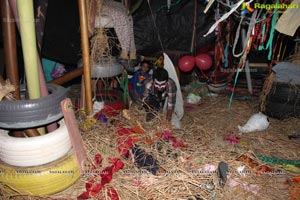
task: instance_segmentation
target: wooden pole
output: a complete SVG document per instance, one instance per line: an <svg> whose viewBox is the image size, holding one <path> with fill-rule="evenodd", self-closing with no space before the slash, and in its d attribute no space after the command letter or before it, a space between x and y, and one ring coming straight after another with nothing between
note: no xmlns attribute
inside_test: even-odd
<svg viewBox="0 0 300 200"><path fill-rule="evenodd" d="M3 30L4 46L6 73L7 77L14 86L15 87L15 91L13 93L15 99L20 99L19 80L17 57L16 35L15 20L8 0L1 0L2 25ZM37 136L40 135L37 130L33 129L26 129L28 130L24 130L25 134L29 137ZM22 131L14 131L13 133L15 137L22 137L23 135ZM0 80L1 83L4 80Z"/></svg>
<svg viewBox="0 0 300 200"><path fill-rule="evenodd" d="M41 93L39 73L38 66L38 57L36 41L35 26L34 14L33 5L33 0L17 0L17 5L19 20L19 28L21 37L22 49L24 61L27 84L27 86L30 99L37 99L41 97ZM40 135L45 133L45 128L39 128Z"/></svg>
<svg viewBox="0 0 300 200"><path fill-rule="evenodd" d="M80 21L81 38L82 52L83 67L84 83L85 93L86 107L86 111L87 115L89 115L93 113L92 100L91 77L90 59L89 48L88 27L87 13L86 4L85 0L78 0L79 7Z"/></svg>
<svg viewBox="0 0 300 200"><path fill-rule="evenodd" d="M8 0L1 0L2 25L3 40L4 42L3 46L4 46L5 63L6 69L6 74L11 83L16 89L13 94L16 99L20 99L19 80L18 67L17 60L16 39L16 34L15 21Z"/></svg>
<svg viewBox="0 0 300 200"><path fill-rule="evenodd" d="M61 108L64 115L64 119L65 121L72 145L74 153L75 154L78 165L82 174L84 173L85 169L84 165L86 164L87 159L87 155L83 142L76 120L74 111L73 106L71 100L68 98L61 102Z"/></svg>
<svg viewBox="0 0 300 200"><path fill-rule="evenodd" d="M50 81L49 83L60 85L61 85L68 82L69 81L73 79L82 75L83 73L83 67L79 67L81 68L78 68L67 73L62 76L57 78Z"/></svg>

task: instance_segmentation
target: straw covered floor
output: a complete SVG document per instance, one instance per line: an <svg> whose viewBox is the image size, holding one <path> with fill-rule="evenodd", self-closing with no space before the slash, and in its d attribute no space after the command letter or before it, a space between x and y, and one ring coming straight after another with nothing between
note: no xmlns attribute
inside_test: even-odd
<svg viewBox="0 0 300 200"><path fill-rule="evenodd" d="M300 173L296 168L291 170L281 164L270 164L259 159L258 155L286 160L299 161L300 149L300 139L289 139L288 136L299 133L300 120L294 118L282 121L270 118L270 125L267 130L242 134L238 132L237 125L244 125L251 115L259 111L259 100L255 98L241 100L235 99L228 113L229 96L223 95L217 97L205 97L196 105L187 105L181 129L175 129L163 122L163 115L156 117L152 122L145 122L145 113L140 105L133 105L125 115L121 111L119 115L109 118L107 122L99 121L91 121L88 127L85 115L77 111L80 128L90 162L86 164L87 169L91 166L96 165L95 155L101 155L102 162L98 169L102 170L111 165L109 158L119 158L124 164L123 168L114 173L110 182L104 185L102 189L90 199L109 199L109 191L115 190L120 200L183 200L238 199L242 200L249 199L297 199L299 195L299 181L293 181ZM127 136L133 138L137 146L156 160L159 166L159 171L156 176L134 163L133 159L122 156L118 150L118 139L117 131L121 128L132 128L137 131ZM6 192L5 186L1 185L0 199L75 199L86 190L85 183L94 178L99 185L102 177L96 174L85 173L73 186L62 192L48 197L31 197L18 193ZM225 183L219 177L218 166L221 161L228 165L227 179ZM176 147L174 140L164 138L161 133L167 133L177 140ZM268 167L272 171L264 172L262 167ZM224 138L232 138L232 140L225 140Z"/></svg>

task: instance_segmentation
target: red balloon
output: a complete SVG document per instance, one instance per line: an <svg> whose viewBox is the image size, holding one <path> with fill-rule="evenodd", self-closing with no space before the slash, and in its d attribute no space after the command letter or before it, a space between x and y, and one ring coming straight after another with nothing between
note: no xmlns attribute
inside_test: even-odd
<svg viewBox="0 0 300 200"><path fill-rule="evenodd" d="M192 70L195 64L195 60L194 57L190 56L184 56L180 58L178 62L178 65L181 71L186 72L188 72Z"/></svg>
<svg viewBox="0 0 300 200"><path fill-rule="evenodd" d="M210 55L203 53L199 54L195 57L195 62L197 66L200 70L208 70L212 65L212 59Z"/></svg>

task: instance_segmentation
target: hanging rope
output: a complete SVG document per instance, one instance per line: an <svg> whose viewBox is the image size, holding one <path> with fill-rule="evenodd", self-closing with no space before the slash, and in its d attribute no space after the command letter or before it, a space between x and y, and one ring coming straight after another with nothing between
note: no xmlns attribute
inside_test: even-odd
<svg viewBox="0 0 300 200"><path fill-rule="evenodd" d="M228 22L226 26L226 33L227 31L226 38L226 45L224 49L224 62L223 66L224 68L228 68L229 64L228 57L228 50L230 45L231 29L231 22Z"/></svg>
<svg viewBox="0 0 300 200"><path fill-rule="evenodd" d="M211 7L215 0L209 0L208 4L206 6L205 10L202 12L206 14L210 7Z"/></svg>
<svg viewBox="0 0 300 200"><path fill-rule="evenodd" d="M219 20L214 23L216 24L213 24L209 30L203 37L205 37L214 31L218 24L228 18L233 12L237 10L244 1L245 0L240 0L239 2L232 6L231 10L227 13L222 16ZM251 0L247 3L250 3L254 0Z"/></svg>
<svg viewBox="0 0 300 200"><path fill-rule="evenodd" d="M245 50L246 50L248 41L249 41L250 35L254 27L256 20L257 10L255 10L252 15L250 20L250 24L249 24L247 32L246 37L243 42L243 48L241 52L236 54L235 51L236 46L239 39L240 33L240 31L241 25L244 19L244 17L243 15L238 26L236 33L236 38L235 38L233 46L232 51L233 56L238 57L239 57L244 54Z"/></svg>
<svg viewBox="0 0 300 200"><path fill-rule="evenodd" d="M164 50L161 38L158 30L154 16L150 5L150 0L147 0L147 1L149 8L151 14L155 29L156 32L159 40L162 51L164 52Z"/></svg>
<svg viewBox="0 0 300 200"><path fill-rule="evenodd" d="M252 15L251 18L251 20L248 28L247 35L245 39L245 44L248 44L244 46L246 47L244 48L242 57L240 59L239 64L237 70L236 76L235 77L233 89L231 95L229 104L228 109L229 114L230 112L231 107L233 100L234 92L238 78L240 72L244 69L245 63L247 56L247 55L251 48L252 42L252 38L250 37L250 33L254 30L254 26L256 21L257 10L255 10Z"/></svg>
<svg viewBox="0 0 300 200"><path fill-rule="evenodd" d="M222 38L222 32L221 34L222 29L222 25L223 24L219 23L215 30L215 35L216 39L215 44L215 69L213 73L219 68L221 61L223 62L224 60L224 48ZM215 12L215 17L216 21L220 18L219 7L219 3Z"/></svg>
<svg viewBox="0 0 300 200"><path fill-rule="evenodd" d="M237 71L234 82L233 89L231 93L229 104L228 109L228 113L230 113L231 107L233 100L234 92L236 87L237 79L238 81L239 72L241 71Z"/></svg>
<svg viewBox="0 0 300 200"><path fill-rule="evenodd" d="M224 51L224 63L223 67L226 68L228 68L229 64L228 57L228 53L229 43L226 43L226 45Z"/></svg>
<svg viewBox="0 0 300 200"><path fill-rule="evenodd" d="M273 50L273 42L275 27L278 17L278 9L279 8L275 7L273 13L271 24L270 33L268 41L265 47L261 47L260 45L259 50L265 50L269 49L268 58L268 60L271 60L271 58ZM279 0L276 0L276 4L280 3L279 2ZM263 32L264 34L264 29ZM264 27L265 29L265 26Z"/></svg>

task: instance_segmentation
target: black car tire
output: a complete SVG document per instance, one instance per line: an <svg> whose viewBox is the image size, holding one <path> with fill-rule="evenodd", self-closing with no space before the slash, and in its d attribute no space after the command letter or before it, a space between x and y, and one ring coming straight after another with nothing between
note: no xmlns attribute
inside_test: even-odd
<svg viewBox="0 0 300 200"><path fill-rule="evenodd" d="M61 119L63 116L60 105L61 101L67 97L67 89L61 86L52 84L46 84L50 95L37 99L26 100L8 101L0 101L0 127L6 129L19 129L37 127L45 125Z"/></svg>

